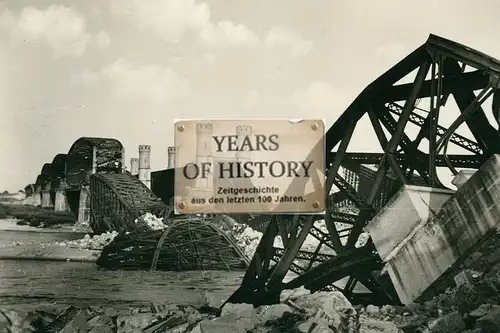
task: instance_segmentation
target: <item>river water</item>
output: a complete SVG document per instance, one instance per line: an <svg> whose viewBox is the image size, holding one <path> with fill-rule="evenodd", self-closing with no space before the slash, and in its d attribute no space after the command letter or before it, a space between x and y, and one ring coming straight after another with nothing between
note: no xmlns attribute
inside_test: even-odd
<svg viewBox="0 0 500 333"><path fill-rule="evenodd" d="M219 271L169 272L125 271L111 271L101 270L93 263L64 262L56 261L0 260L0 307L19 308L33 308L41 305L54 304L79 306L98 305L110 305L141 306L153 304L168 304L197 305L207 296L216 304L221 303L238 288L244 275L244 271L230 272ZM1 230L0 235L0 244L11 244L12 242L31 243L81 238L82 234L68 233L43 233L24 231L9 231Z"/></svg>
<svg viewBox="0 0 500 333"><path fill-rule="evenodd" d="M168 272L124 271L111 271L99 270L95 264L87 263L16 260L2 260L0 264L0 306L30 307L39 304L71 304L76 306L124 304L132 306L141 306L151 304L172 304L193 305L200 304L207 292L213 298L221 302L232 294L240 284L244 272L226 272L220 271Z"/></svg>

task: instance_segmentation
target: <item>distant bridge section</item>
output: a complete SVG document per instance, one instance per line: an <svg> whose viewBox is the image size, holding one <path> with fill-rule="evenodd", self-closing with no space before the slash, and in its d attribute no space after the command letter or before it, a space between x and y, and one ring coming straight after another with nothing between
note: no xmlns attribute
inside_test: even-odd
<svg viewBox="0 0 500 333"><path fill-rule="evenodd" d="M66 163L67 155L65 154L57 154L54 158L51 164L52 165L51 170L51 188L58 188L62 186L61 182L65 181L66 173Z"/></svg>
<svg viewBox="0 0 500 333"><path fill-rule="evenodd" d="M115 226L133 224L135 218L146 212L151 212L159 215L168 214L167 206L149 189L150 174L149 157L151 147L146 145L139 146L139 158L133 158L138 162L137 169L141 170L139 177L131 175L125 168L124 158L125 154L123 144L118 140L111 138L81 137L74 142L67 154L57 154L50 163L45 163L34 184L26 185L25 190L33 205L47 208L52 207L57 211L71 211L77 214L80 222L89 223L96 231L103 232L111 229L118 230Z"/></svg>
<svg viewBox="0 0 500 333"><path fill-rule="evenodd" d="M121 172L124 164L124 148L120 141L115 139L105 138L82 137L76 141L71 147L67 155L66 168L66 180L70 188L78 188L83 183L88 183L90 175L102 171L110 171Z"/></svg>

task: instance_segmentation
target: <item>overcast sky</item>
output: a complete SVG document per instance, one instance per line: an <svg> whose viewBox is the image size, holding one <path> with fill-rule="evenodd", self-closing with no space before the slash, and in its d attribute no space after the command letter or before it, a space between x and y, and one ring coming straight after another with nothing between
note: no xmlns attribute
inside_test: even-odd
<svg viewBox="0 0 500 333"><path fill-rule="evenodd" d="M441 35L500 58L500 45L498 41L500 2L489 0L480 1L438 0L403 1L399 0L317 0L309 1L287 0L209 0L205 2L190 0L59 0L7 0L0 4L0 189L17 190L34 181L44 162L50 162L56 153L66 153L74 141L81 136L114 137L125 145L127 161L137 153L139 143L152 145L152 170L165 168L167 163L167 147L173 143L172 121L176 118L231 117L251 117L324 118L329 125L337 118L366 85L424 42L430 33ZM355 138L357 150L361 150L369 141L362 133Z"/></svg>

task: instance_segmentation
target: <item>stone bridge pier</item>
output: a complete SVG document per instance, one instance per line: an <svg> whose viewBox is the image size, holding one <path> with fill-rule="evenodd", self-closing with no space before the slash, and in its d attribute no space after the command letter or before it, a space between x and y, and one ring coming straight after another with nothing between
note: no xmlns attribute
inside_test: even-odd
<svg viewBox="0 0 500 333"><path fill-rule="evenodd" d="M81 188L80 189L79 204L78 211L78 223L83 224L89 224L90 222L90 186L86 184L82 184Z"/></svg>
<svg viewBox="0 0 500 333"><path fill-rule="evenodd" d="M51 183L50 181L42 185L41 198L41 207L44 208L51 208L54 206L52 200L50 193L51 191Z"/></svg>
<svg viewBox="0 0 500 333"><path fill-rule="evenodd" d="M60 184L57 188L54 189L55 194L54 205L54 211L61 212L66 212L70 211L70 209L68 199L66 193L66 181L61 179Z"/></svg>
<svg viewBox="0 0 500 333"><path fill-rule="evenodd" d="M33 198L33 206L41 206L42 204L42 185L40 184L36 184L34 189Z"/></svg>

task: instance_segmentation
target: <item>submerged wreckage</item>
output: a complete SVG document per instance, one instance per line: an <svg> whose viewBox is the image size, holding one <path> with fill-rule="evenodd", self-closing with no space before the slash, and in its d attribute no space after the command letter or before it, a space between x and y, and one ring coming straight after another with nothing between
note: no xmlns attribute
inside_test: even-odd
<svg viewBox="0 0 500 333"><path fill-rule="evenodd" d="M425 43L368 86L326 132L327 186L328 211L324 216L312 215L234 216L238 221L264 233L250 263L246 262L234 242L212 228L216 223L206 222L199 231L190 230L190 223L177 222L164 231L132 230L131 235L151 248L147 263L128 263L143 268L201 267L209 262L216 266L248 267L240 287L228 301L232 303L251 303L258 305L278 302L281 291L303 286L312 291L339 290L354 304L405 304L424 299L466 269L471 255L486 242L500 224L500 143L498 130L500 61L465 46L432 34ZM120 156L122 145L116 145L116 154L100 154L101 144L85 150L90 162L98 156L100 164L87 162L89 187L85 187L91 213L91 226L100 233L109 230L129 231L137 226L133 221L144 212L150 211L168 217L172 215L168 205L173 198L174 169L152 172L150 178L145 168L137 174L121 170L99 172L99 165L105 165L103 156ZM365 120L370 123L380 145L380 153L352 152L348 147L352 137L367 136L365 127L357 134L357 125ZM106 260L124 263L120 250L130 245L123 235L106 249L100 261L106 267ZM450 190L439 180L437 170L441 167L447 168L455 177L453 182L459 190ZM168 256L174 256L178 247L183 249L176 254L186 260L182 264L161 255L166 243L183 245L167 248ZM215 249L218 258L227 258L214 263L211 250L204 236L219 240ZM315 249L303 247L307 237L316 239ZM41 183L32 187L33 196L40 195ZM291 280L283 282L288 271L297 274ZM80 200L79 211L86 208L84 200ZM281 239L282 247L275 246L277 237ZM462 134L465 128L469 133L468 138ZM197 231L201 237L192 238ZM222 244L231 250L222 250Z"/></svg>

